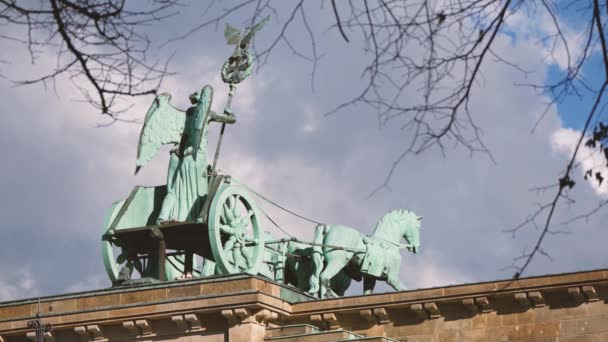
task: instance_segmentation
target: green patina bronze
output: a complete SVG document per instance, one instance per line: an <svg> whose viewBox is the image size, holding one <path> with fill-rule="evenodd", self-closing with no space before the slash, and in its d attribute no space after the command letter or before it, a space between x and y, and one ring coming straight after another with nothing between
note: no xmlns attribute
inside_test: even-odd
<svg viewBox="0 0 608 342"><path fill-rule="evenodd" d="M226 124L235 124L236 118L230 107L237 85L250 75L253 68L253 60L248 49L255 34L270 18L265 19L247 31L242 40L238 31L227 25L226 38L228 43L237 45L233 53L224 65L220 74L229 87L229 98L222 115L212 111L213 89L208 85L190 96L191 107L184 111L176 108L170 104L171 94L164 93L157 96L148 110L140 136L136 162L136 174L158 151L163 145L171 145L166 185L154 187L136 187L127 198L114 204L105 219L102 243L102 254L108 275L113 282L123 282L130 279L135 269L141 277L160 280L173 279L179 276L191 277L196 270L193 253L214 261L214 266L205 267L221 274L245 272L256 274L263 258L264 237L258 222L257 210L251 196L243 188L231 184L229 176L216 174L215 170L221 144L220 139L213 164L208 164L207 151L207 142L209 123L221 122L221 139Z"/></svg>
<svg viewBox="0 0 608 342"><path fill-rule="evenodd" d="M166 186L136 186L126 199L114 203L105 218L102 239L102 255L108 276L115 285L145 283L185 278L244 273L258 275L293 286L304 292L321 297L343 296L353 280L364 281L365 293L371 293L377 279L385 280L397 290L405 290L398 277L401 260L401 247L416 253L420 247L419 228L421 219L412 212L400 209L389 212L380 220L372 236L366 236L347 226L321 224L317 226L313 243L300 241L293 238L277 239L261 227L261 214L247 186L228 175L215 173L226 124L236 123L236 117L230 107L238 84L249 76L253 68L253 59L248 50L254 36L270 18L266 18L246 31L242 39L239 31L227 24L225 36L228 43L236 46L234 52L222 66L221 75L229 90L227 102L221 114L212 111L213 90L208 84L190 96L191 107L181 111L170 104L171 95L164 93L157 96L147 112L140 136L136 161L136 173L150 161L163 145L174 146L169 155ZM214 121L222 125L213 163L209 163L207 156L208 131ZM196 254L203 259L202 269L198 269ZM406 245L400 245L400 239L405 239ZM139 273L140 279L135 279L134 272Z"/></svg>
<svg viewBox="0 0 608 342"><path fill-rule="evenodd" d="M331 280L341 271L350 266L354 273L363 277L365 294L370 294L373 290L377 279L384 280L397 291L407 290L398 277L402 258L400 251L402 247L414 253L420 251L420 236L419 231L421 219L413 212L401 209L395 209L384 215L377 224L371 236L365 236L354 229L343 225L320 225L316 227L313 243L313 256L314 270L310 280L310 286L309 293L318 294L322 298L336 296L331 287ZM407 241L406 245L399 244L401 239Z"/></svg>
<svg viewBox="0 0 608 342"><path fill-rule="evenodd" d="M198 218L208 191L207 137L209 122L235 123L234 116L218 115L210 110L214 90L209 86L204 86L201 91L190 96L190 100L193 106L186 111L181 111L173 107L169 102L171 95L167 94L161 94L156 98L148 111L140 136L136 166L136 172L150 160L162 145L172 145L176 148L171 150L167 175L167 190L162 203L157 223L175 221L179 222L192 221Z"/></svg>

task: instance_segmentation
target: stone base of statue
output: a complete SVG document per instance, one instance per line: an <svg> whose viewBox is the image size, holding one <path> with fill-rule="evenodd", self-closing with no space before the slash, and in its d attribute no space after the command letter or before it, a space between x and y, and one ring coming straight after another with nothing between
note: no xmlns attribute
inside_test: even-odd
<svg viewBox="0 0 608 342"><path fill-rule="evenodd" d="M35 319L39 309L42 324L52 324L52 331L44 333L44 341L72 342L81 341L341 341L601 341L608 335L608 270L593 271L435 288L318 300L296 289L256 276L241 274L207 278L118 287L102 290L46 297L39 299L17 300L0 304L0 342L36 341L35 333L28 327L28 321Z"/></svg>

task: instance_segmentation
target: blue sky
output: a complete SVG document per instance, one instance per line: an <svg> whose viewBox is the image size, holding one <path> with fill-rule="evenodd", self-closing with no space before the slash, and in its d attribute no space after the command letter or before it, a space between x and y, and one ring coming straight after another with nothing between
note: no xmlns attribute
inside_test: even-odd
<svg viewBox="0 0 608 342"><path fill-rule="evenodd" d="M594 93L587 88L597 90L601 85L603 74L603 61L600 53L594 53L581 71L579 79L574 83L578 92L571 92L572 96L556 98L556 108L563 127L578 130L582 129L585 121L586 115L591 107L594 99ZM586 2L556 1L554 3L555 12L558 16L568 42L572 57L572 64L574 65L585 41L589 23L592 14L590 8ZM546 84L555 84L567 76L567 69L564 64L554 60L550 54L547 58L548 63ZM549 48L552 44L553 40L549 39L542 42ZM536 38L542 38L542 28L539 33ZM597 40L597 30L593 35ZM558 49L564 47L559 44ZM547 93L548 97L554 94Z"/></svg>
<svg viewBox="0 0 608 342"><path fill-rule="evenodd" d="M579 95L575 96L569 96L558 99L556 103L557 111L564 127L579 130L583 128L587 114L591 107L595 98L593 93L579 84ZM592 59L591 64L583 69L584 82L596 90L600 87L603 80L602 67L600 56L597 56ZM564 78L564 71L557 66L553 65L548 68L547 84L553 84Z"/></svg>
<svg viewBox="0 0 608 342"><path fill-rule="evenodd" d="M524 219L540 203L551 197L553 192L535 192L528 189L553 183L564 168L573 135L580 126L577 109L589 107L588 100L565 102L551 109L533 134L529 133L549 98L513 84L550 81L559 76L560 68L546 58L546 51L535 35L522 35L516 40L500 35L495 47L501 54L535 72L526 77L491 59L483 67L484 82L474 88L471 110L497 163L492 163L485 155L471 153L460 147L448 146L445 157L437 149L403 159L391 184L391 191L383 191L368 200L365 196L382 182L392 162L399 156L408 137L397 123L378 128L376 115L360 105L327 117L322 114L361 90L360 69L367 62L360 39L346 44L334 30L327 30L333 17L329 11L309 6L319 50L324 56L318 66L313 93L310 82L311 63L295 57L283 44L271 55L267 65L242 84L233 103L240 121L227 129L219 167L263 194L300 213L320 221L346 224L368 233L383 213L395 207L411 209L424 218L422 226L422 254L404 254L402 281L411 288L507 278L514 272L501 270L533 243L539 232L530 227L514 237L504 232ZM136 176L132 176L140 125L120 123L102 129L95 126L105 122L91 106L78 102L75 87L66 79L57 80L57 94L39 85L15 88L6 80L0 80L0 97L4 106L0 118L0 145L3 157L0 172L0 220L0 300L5 300L110 286L100 259L100 233L104 213L114 200L126 197L135 184L163 184L168 160L164 150ZM167 79L160 91L171 92L175 106L186 109L190 92L208 83L214 86L216 98L212 108L220 112L228 91L219 78L219 68L232 49L223 42L222 22L219 30L205 29L179 42L163 45L166 39L201 21L202 9L192 6L171 23L148 28L155 39L153 48L161 57L176 53L171 66L177 74ZM602 211L588 221L560 227L571 234L550 236L544 246L554 259L536 257L527 275L565 272L606 267L608 252L604 249L606 213ZM0 40L0 60L9 59L13 62L1 72L10 78L28 78L54 66L54 54L46 50L32 67L21 46ZM577 204L560 208L556 223L594 206L605 197L601 191L581 182L572 192ZM304 240L311 240L314 227L271 207L264 207L278 222ZM153 98L138 98L127 115L141 120ZM259 35L260 45L268 42L280 29L282 21L271 21ZM290 35L306 52L308 41L305 33L294 30ZM538 25L524 15L512 24ZM420 95L412 91L402 99L415 101ZM225 20L236 25L244 19L237 16ZM218 127L214 127L209 141L215 141ZM584 71L591 78L597 74L593 69ZM267 229L280 236L270 225Z"/></svg>

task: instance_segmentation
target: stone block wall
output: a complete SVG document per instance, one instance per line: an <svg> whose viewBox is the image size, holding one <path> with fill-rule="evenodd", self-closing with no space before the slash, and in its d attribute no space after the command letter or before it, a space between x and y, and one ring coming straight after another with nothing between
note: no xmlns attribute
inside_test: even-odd
<svg viewBox="0 0 608 342"><path fill-rule="evenodd" d="M300 303L294 305L292 315L293 322L314 324L325 329L343 328L366 336L386 336L398 341L446 342L451 341L494 341L591 342L608 341L608 274L605 270L529 278L512 281L504 281L462 285L440 288ZM305 311L309 316L297 321L298 311ZM318 312L320 308L327 308L324 313Z"/></svg>

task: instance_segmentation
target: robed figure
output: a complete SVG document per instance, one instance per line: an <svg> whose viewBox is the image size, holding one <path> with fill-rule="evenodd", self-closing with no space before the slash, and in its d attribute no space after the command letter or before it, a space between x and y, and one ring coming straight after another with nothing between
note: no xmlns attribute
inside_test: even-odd
<svg viewBox="0 0 608 342"><path fill-rule="evenodd" d="M213 94L212 86L204 86L202 90L190 96L191 107L184 112L172 106L169 102L171 98L170 94L164 93L157 96L147 113L144 125L140 135L136 166L136 172L148 162L154 156L161 146L169 144L175 147L171 150L167 176L167 191L163 200L157 223L178 222L190 222L198 219L208 192L209 165L207 158L207 146L208 122L235 123L235 117L230 114L217 114L210 110Z"/></svg>

